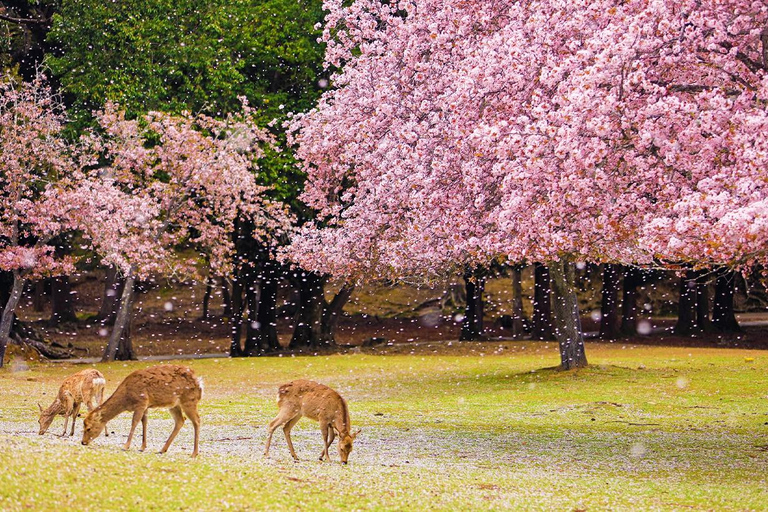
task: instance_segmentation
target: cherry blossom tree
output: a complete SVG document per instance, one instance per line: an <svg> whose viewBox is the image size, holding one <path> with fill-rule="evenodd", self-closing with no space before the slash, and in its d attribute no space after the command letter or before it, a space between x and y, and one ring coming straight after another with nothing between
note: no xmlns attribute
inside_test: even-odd
<svg viewBox="0 0 768 512"><path fill-rule="evenodd" d="M316 109L294 119L291 127L309 178L304 200L324 216L325 226L308 226L295 241L291 254L305 266L346 276L431 276L455 265L498 259L547 263L552 280L555 319L563 369L586 365L573 280L573 263L580 260L638 264L683 257L732 263L760 252L761 187L753 182L763 171L765 5L744 2L538 1L421 0L392 3L364 0L348 3L326 1L327 62L342 67ZM723 226L739 227L723 235Z"/></svg>
<svg viewBox="0 0 768 512"><path fill-rule="evenodd" d="M116 105L110 104L96 116L104 133L103 144L104 156L110 164L92 171L88 179L72 192L68 200L85 236L105 263L116 266L124 275L125 283L116 320L102 359L113 360L121 349L120 357L133 357L132 349L124 334L130 318L135 280L153 275L194 274L197 260L181 258L174 250L181 244L193 245L209 259L211 268L222 276L231 271L234 247L233 233L235 219L241 215L254 223L253 236L266 244L271 235L290 226L290 219L281 204L265 199L266 188L257 184L254 173L256 160L262 154L261 145L272 143L269 135L255 124L253 111L245 104L242 113L218 120L202 115L194 116L187 114L174 116L158 112L151 112L136 119L127 119Z"/></svg>
<svg viewBox="0 0 768 512"><path fill-rule="evenodd" d="M43 276L65 274L74 270L73 263L69 258L56 258L53 246L49 245L50 240L70 228L69 218L57 202L50 202L46 198L62 193L62 181L68 181L81 163L75 156L76 145L69 145L61 135L62 128L66 119L64 107L45 82L45 77L39 73L31 83L8 81L0 82L0 217L0 271L12 273L13 279L12 287L0 319L0 367L9 339L15 313L27 279Z"/></svg>

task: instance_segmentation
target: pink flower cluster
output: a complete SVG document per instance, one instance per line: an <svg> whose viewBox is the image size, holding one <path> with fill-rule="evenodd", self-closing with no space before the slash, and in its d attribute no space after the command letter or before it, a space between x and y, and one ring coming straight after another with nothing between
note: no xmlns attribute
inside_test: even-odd
<svg viewBox="0 0 768 512"><path fill-rule="evenodd" d="M768 4L738 0L713 1L579 0L416 0L396 2L328 0L325 32L328 65L341 66L316 109L293 118L289 130L309 178L303 200L320 212L321 222L304 228L292 243L290 256L305 267L349 277L432 276L456 266L499 258L515 261L547 261L564 257L635 264L669 261L742 267L766 262L768 179Z"/></svg>

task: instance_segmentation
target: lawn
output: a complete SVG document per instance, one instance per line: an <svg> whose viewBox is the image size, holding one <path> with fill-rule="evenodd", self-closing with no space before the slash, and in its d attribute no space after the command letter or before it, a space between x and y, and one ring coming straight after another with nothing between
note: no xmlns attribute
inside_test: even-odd
<svg viewBox="0 0 768 512"><path fill-rule="evenodd" d="M110 424L111 437L100 437L87 447L80 446L82 419L73 438L58 438L64 420L58 418L44 436L37 435L37 403L49 404L64 376L84 367L65 364L16 365L0 372L0 467L0 510L473 510L745 510L768 509L768 352L748 350L589 344L590 368L572 373L547 369L558 362L553 344L488 342L468 345L415 344L409 354L359 353L329 356L185 361L206 381L200 408L203 423L200 457L191 460L192 428L188 421L166 455L156 454L173 426L168 412L154 409L149 416L149 450L139 453L140 438L128 453L120 449L130 425L127 412ZM334 445L331 463L316 460L322 446L316 423L303 418L292 432L300 463L292 462L281 433L277 430L269 460L262 456L266 425L276 412L275 397L278 384L299 377L312 378L337 388L349 401L353 426L363 428L347 466L340 465ZM98 364L108 381L109 393L127 373L150 363Z"/></svg>

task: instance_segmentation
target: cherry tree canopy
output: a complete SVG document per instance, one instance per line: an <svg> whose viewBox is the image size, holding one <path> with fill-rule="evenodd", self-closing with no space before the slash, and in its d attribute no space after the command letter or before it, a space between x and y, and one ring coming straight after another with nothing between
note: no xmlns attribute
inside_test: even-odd
<svg viewBox="0 0 768 512"><path fill-rule="evenodd" d="M24 277L55 274L72 270L72 261L54 258L53 249L47 242L67 228L67 217L57 203L48 202L45 195L59 193L61 178L68 179L78 165L61 133L65 117L64 108L45 83L41 74L31 83L3 82L0 88L0 270L13 272Z"/></svg>
<svg viewBox="0 0 768 512"><path fill-rule="evenodd" d="M765 258L765 133L766 6L761 2L638 1L533 1L425 0L384 4L374 0L359 0L346 7L339 1L327 1L327 63L342 66L316 109L293 120L292 129L309 178L304 200L325 215L326 227L308 227L294 243L292 255L305 266L348 276L440 273L447 263L505 257L515 261L550 261L565 258L645 264L655 258L737 264Z"/></svg>

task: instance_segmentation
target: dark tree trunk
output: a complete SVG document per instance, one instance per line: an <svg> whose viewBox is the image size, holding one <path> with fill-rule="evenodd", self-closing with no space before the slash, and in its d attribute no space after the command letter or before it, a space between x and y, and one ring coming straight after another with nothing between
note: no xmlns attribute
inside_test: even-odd
<svg viewBox="0 0 768 512"><path fill-rule="evenodd" d="M621 329L622 335L633 336L637 334L637 311L638 289L641 283L641 274L636 268L632 267L625 268L623 284L622 310Z"/></svg>
<svg viewBox="0 0 768 512"><path fill-rule="evenodd" d="M227 318L231 317L233 309L233 303L228 284L226 279L223 276L221 279L221 284L222 298L224 307L223 316Z"/></svg>
<svg viewBox="0 0 768 512"><path fill-rule="evenodd" d="M702 273L696 281L696 320L697 330L705 332L711 330L711 324L709 316L709 308L710 304L709 293L709 285L707 281L707 276Z"/></svg>
<svg viewBox="0 0 768 512"><path fill-rule="evenodd" d="M599 332L600 338L607 339L615 339L621 336L621 320L619 314L619 295L621 284L622 269L621 265L605 264L603 269L601 311L601 318Z"/></svg>
<svg viewBox="0 0 768 512"><path fill-rule="evenodd" d="M693 271L688 271L680 277L678 311L678 319L674 329L675 334L680 335L689 335L697 332L696 315L696 301L697 291L696 276Z"/></svg>
<svg viewBox="0 0 768 512"><path fill-rule="evenodd" d="M577 297L575 287L575 270L572 263L562 259L548 264L551 277L553 312L556 326L555 333L560 347L561 363L560 367L565 370L586 367L588 363L586 357Z"/></svg>
<svg viewBox="0 0 768 512"><path fill-rule="evenodd" d="M712 322L713 327L723 332L740 332L741 329L735 316L734 303L734 291L737 273L731 271L723 271L717 276L715 287L715 294L713 307Z"/></svg>
<svg viewBox="0 0 768 512"><path fill-rule="evenodd" d="M549 271L545 265L538 263L534 263L534 287L533 310L531 339L536 340L549 340L553 339L552 326L550 280Z"/></svg>
<svg viewBox="0 0 768 512"><path fill-rule="evenodd" d="M34 283L33 304L33 308L35 312L40 312L44 311L46 303L47 297L46 298L47 279L39 279Z"/></svg>
<svg viewBox="0 0 768 512"><path fill-rule="evenodd" d="M262 264L258 298L256 307L255 325L251 324L247 332L246 345L246 356L256 356L272 352L278 352L281 348L277 334L277 298L280 276L274 263L267 261ZM254 307L249 302L249 310ZM252 316L249 311L249 319Z"/></svg>
<svg viewBox="0 0 768 512"><path fill-rule="evenodd" d="M201 320L208 320L210 317L210 301L212 293L214 281L213 277L209 275L206 279L206 286L204 294L202 307Z"/></svg>
<svg viewBox="0 0 768 512"><path fill-rule="evenodd" d="M249 356L259 355L261 351L258 345L258 333L260 326L258 323L258 312L260 300L261 288L257 280L258 279L252 278L244 289L247 309L247 317L246 332L244 346L244 355Z"/></svg>
<svg viewBox="0 0 768 512"><path fill-rule="evenodd" d="M239 357L244 355L241 345L243 316L244 310L243 298L244 284L245 277L242 275L235 275L232 280L232 285L231 308L232 313L231 318L231 338L230 357Z"/></svg>
<svg viewBox="0 0 768 512"><path fill-rule="evenodd" d="M463 277L465 283L466 295L466 303L464 319L462 323L460 337L460 341L474 341L486 339L484 332L483 318L484 314L483 294L484 290L485 280L477 271L466 271Z"/></svg>
<svg viewBox="0 0 768 512"><path fill-rule="evenodd" d="M511 268L512 294L512 337L516 339L524 337L525 332L525 325L526 321L523 310L522 274L523 269L523 265L513 265Z"/></svg>
<svg viewBox="0 0 768 512"><path fill-rule="evenodd" d="M68 276L60 276L52 278L51 283L51 296L52 312L48 324L50 326L56 326L62 323L73 322L77 322L72 291L70 281Z"/></svg>
<svg viewBox="0 0 768 512"><path fill-rule="evenodd" d="M129 326L131 321L135 279L133 268L126 277L124 283L123 291L121 295L119 308L109 340L105 348L102 358L102 362L113 361L117 359L119 352L121 360L130 360L135 359L135 356L130 338L130 331Z"/></svg>
<svg viewBox="0 0 768 512"><path fill-rule="evenodd" d="M105 287L102 296L102 300L97 319L101 324L106 325L114 324L120 304L120 298L123 294L125 281L119 274L115 266L110 265L107 269L106 274Z"/></svg>
<svg viewBox="0 0 768 512"><path fill-rule="evenodd" d="M335 331L339 320L343 313L343 308L348 302L355 288L355 284L344 283L330 303L326 305L323 315L322 330L322 335L331 345L336 345Z"/></svg>
<svg viewBox="0 0 768 512"><path fill-rule="evenodd" d="M10 335L13 325L15 317L15 311L21 298L26 280L17 272L13 271L13 283L3 309L0 319L0 367L2 367L6 349L10 339Z"/></svg>
<svg viewBox="0 0 768 512"><path fill-rule="evenodd" d="M303 272L298 281L298 286L300 301L299 308L295 318L296 324L289 348L299 350L308 348L313 349L328 345L331 341L323 338L322 325L325 302L324 295L324 288L327 277L309 272Z"/></svg>

